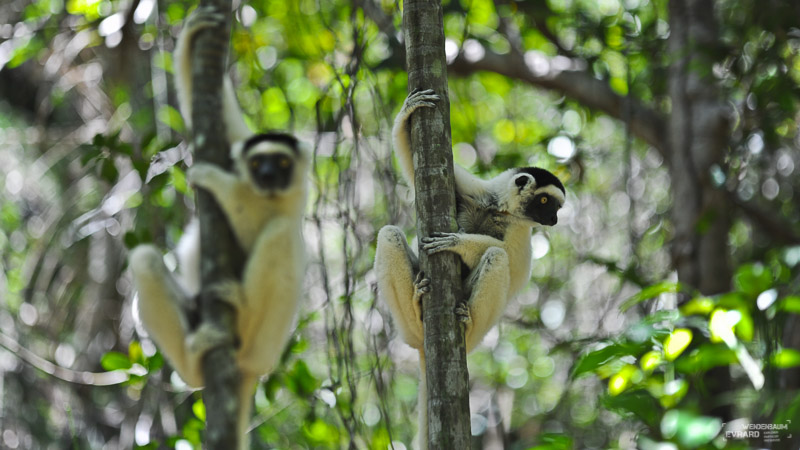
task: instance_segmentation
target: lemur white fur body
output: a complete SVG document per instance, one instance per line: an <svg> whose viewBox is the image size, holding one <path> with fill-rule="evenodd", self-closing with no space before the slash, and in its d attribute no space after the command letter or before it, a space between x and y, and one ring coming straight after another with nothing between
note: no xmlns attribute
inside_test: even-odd
<svg viewBox="0 0 800 450"><path fill-rule="evenodd" d="M213 286L222 299L236 307L236 329L239 345L236 356L241 375L239 428L241 449L249 448L245 433L249 417L254 386L259 377L273 371L291 332L301 293L305 262L305 247L301 232L308 187L307 174L310 162L310 151L293 137L281 134L252 134L245 124L230 81L226 80L224 91L224 118L231 147L231 157L235 164L235 172L231 173L211 164L197 163L188 170L188 179L194 186L209 191L221 206L233 230L237 241L248 257L240 280L230 280ZM180 264L181 278L174 277L164 264L160 250L152 245L139 245L130 254L129 261L138 295L139 316L146 330L184 381L192 387L203 387L201 360L207 351L223 342L224 334L207 323L193 330L186 311L194 308L195 295L199 290L199 231L196 224L190 224L176 251ZM191 121L191 41L197 30L216 25L223 18L207 9L199 9L188 18L177 44L174 57L176 81L181 109L187 124Z"/></svg>
<svg viewBox="0 0 800 450"><path fill-rule="evenodd" d="M457 204L458 233L435 233L421 239L421 249L429 254L447 250L458 254L467 270L461 270L466 303L455 311L466 324L465 337L467 353L471 352L499 320L509 300L521 290L530 278L532 252L530 240L533 227L540 224L553 225L557 220L557 211L565 202L565 191L560 181L547 170L535 168L510 169L489 180L483 180L455 164L455 184ZM429 282L419 270L417 255L409 246L402 230L394 226L385 226L378 233L375 266L379 293L386 302L402 337L407 344L419 350L421 377L419 400L419 447L427 449L427 419L425 365L423 342L424 333L421 312L421 298L430 292ZM412 112L421 107L434 107L438 97L430 90L410 93L395 121L392 134L395 151L403 174L409 185L414 186L413 155L409 140L408 122Z"/></svg>

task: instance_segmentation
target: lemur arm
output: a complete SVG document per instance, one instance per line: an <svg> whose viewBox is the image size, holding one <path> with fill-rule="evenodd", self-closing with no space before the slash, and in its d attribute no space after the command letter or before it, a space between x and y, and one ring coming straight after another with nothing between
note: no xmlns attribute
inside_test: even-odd
<svg viewBox="0 0 800 450"><path fill-rule="evenodd" d="M222 14L204 13L200 14L196 13L189 16L184 27L185 31L180 34L174 54L174 69L176 80L176 87L179 106L187 128L191 130L192 102L192 83L191 62L192 46L195 34L205 28L218 26L225 18ZM223 91L223 116L225 121L229 143L246 139L253 134L246 124L237 100L232 83L228 77L224 74ZM210 7L208 11L214 11Z"/></svg>
<svg viewBox="0 0 800 450"><path fill-rule="evenodd" d="M428 237L421 238L423 244L422 249L430 255L431 254L443 251L450 251L459 255L464 263L472 269L476 266L486 251L491 247L496 247L504 249L503 242L490 236L478 234L456 233L443 233L437 232Z"/></svg>
<svg viewBox="0 0 800 450"><path fill-rule="evenodd" d="M434 90L425 90L411 93L405 101L395 120L392 132L393 143L398 160L403 175L410 187L414 187L415 182L414 177L413 154L410 142L410 132L408 125L411 114L418 109L422 107L426 107L430 108L435 107L435 102L439 100L439 96L434 94Z"/></svg>

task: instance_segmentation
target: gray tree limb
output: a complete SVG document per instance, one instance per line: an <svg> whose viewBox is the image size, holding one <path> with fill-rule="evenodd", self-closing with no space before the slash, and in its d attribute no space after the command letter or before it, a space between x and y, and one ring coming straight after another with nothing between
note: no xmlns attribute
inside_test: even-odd
<svg viewBox="0 0 800 450"><path fill-rule="evenodd" d="M223 212L209 193L200 189L196 192L201 234L201 272L203 288L200 297L201 319L227 331L231 337L228 344L213 349L206 354L203 361L203 372L205 384L204 398L207 414L206 449L234 449L238 447L237 420L239 407L237 397L240 376L235 360L234 338L235 311L227 304L220 301L207 287L222 279L239 277L244 260L243 253L236 242ZM217 28L208 28L198 31L193 43L195 49L192 53L192 116L195 159L230 169L229 149L222 115L222 90L230 32L231 0L202 0L200 6L213 7L227 18L223 27Z"/></svg>
<svg viewBox="0 0 800 450"><path fill-rule="evenodd" d="M541 74L534 73L521 55L511 52L502 55L494 52L490 49L484 47L485 53L479 60L469 61L461 52L449 66L452 74L464 76L481 71L489 71L528 83L532 85L563 94L590 108L600 111L620 120L626 120L626 105L629 109L629 124L632 133L660 151L667 161L664 129L665 117L637 100L629 97L624 97L614 92L606 82L595 78L585 70L559 70L552 68Z"/></svg>
<svg viewBox="0 0 800 450"><path fill-rule="evenodd" d="M482 71L494 72L539 87L563 94L590 108L603 112L619 120L628 120L632 133L660 151L665 161L669 161L666 152L666 117L654 109L633 98L622 96L614 92L606 81L596 79L591 73L582 69L556 70L552 68L545 73L537 74L528 67L522 54L518 52L499 54L484 46L484 55L476 60L469 60L462 52L450 63L448 69L451 75L465 76ZM383 12L372 0L357 0L356 2L389 39L389 44L394 52L386 64L390 65L399 64L405 52L403 45L399 40L391 17ZM570 61L572 65L580 65L568 55L563 57Z"/></svg>
<svg viewBox="0 0 800 450"><path fill-rule="evenodd" d="M440 0L405 0L403 18L409 90L432 89L441 97L435 108L418 109L411 117L411 143L414 150L414 164L418 237L428 236L435 231L455 231L455 189L452 154L442 11ZM454 253L444 252L427 257L424 251L420 251L420 268L431 280L431 292L423 301L424 346L425 376L427 383L427 449L465 449L470 447L470 423L468 393L468 379L464 331L453 310L462 297L459 259Z"/></svg>

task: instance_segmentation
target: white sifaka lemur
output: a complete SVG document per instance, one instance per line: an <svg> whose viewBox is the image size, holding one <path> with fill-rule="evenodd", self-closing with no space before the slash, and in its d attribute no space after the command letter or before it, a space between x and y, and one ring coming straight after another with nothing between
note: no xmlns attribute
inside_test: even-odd
<svg viewBox="0 0 800 450"><path fill-rule="evenodd" d="M305 267L305 247L301 231L307 194L310 151L292 135L281 133L253 134L245 124L230 81L226 76L223 91L223 113L235 172L227 172L214 165L198 162L188 170L188 179L196 187L210 192L222 208L247 259L240 280L228 280L212 286L222 299L235 307L237 343L236 358L241 375L239 427L241 448L248 448L245 435L255 384L259 377L274 370L287 340L291 333L301 293ZM176 278L163 263L161 251L152 245L140 245L131 252L129 260L138 297L139 316L145 329L183 380L190 386L201 387L204 383L200 362L207 351L223 342L224 334L206 322L193 329L188 312L193 309L200 277L199 256L199 234L196 226L190 226L177 247L181 276ZM191 118L191 62L192 40L198 30L218 25L225 17L205 8L198 8L188 19L179 37L174 56L176 84L182 114L189 127ZM194 130L195 139L202 139L203 130Z"/></svg>
<svg viewBox="0 0 800 450"><path fill-rule="evenodd" d="M437 232L421 238L421 250L429 254L445 251L456 253L462 261L463 290L466 301L458 306L454 312L466 324L465 339L468 353L477 346L485 335L499 320L509 300L523 288L530 278L532 253L530 240L533 227L539 225L551 226L557 224L557 212L565 202L565 188L557 177L545 169L530 167L510 169L488 180L480 179L459 166L454 165L458 233ZM427 414L421 300L430 293L430 282L420 270L417 255L409 246L402 230L392 225L381 228L378 237L374 265L379 293L386 302L402 337L406 343L420 352L421 378L418 408L420 412L419 439L421 448L427 448ZM439 98L432 90L414 91L409 95L395 121L392 133L394 146L404 177L413 188L414 182L413 154L410 145L408 123L412 113L420 107L434 107Z"/></svg>

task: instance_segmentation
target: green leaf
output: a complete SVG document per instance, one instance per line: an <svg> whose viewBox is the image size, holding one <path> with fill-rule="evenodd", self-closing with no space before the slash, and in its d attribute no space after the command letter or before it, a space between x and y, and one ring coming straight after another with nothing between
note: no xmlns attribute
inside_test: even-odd
<svg viewBox="0 0 800 450"><path fill-rule="evenodd" d="M784 311L797 314L800 314L800 296L787 296L779 302L779 308Z"/></svg>
<svg viewBox="0 0 800 450"><path fill-rule="evenodd" d="M100 167L100 175L102 178L110 183L116 183L119 173L112 158L103 158Z"/></svg>
<svg viewBox="0 0 800 450"><path fill-rule="evenodd" d="M640 381L642 377L642 372L640 371L634 366L630 364L626 364L614 375L610 378L608 387L609 393L613 396L619 395L634 383Z"/></svg>
<svg viewBox="0 0 800 450"><path fill-rule="evenodd" d="M664 281L645 288L625 301L619 309L624 312L634 305L666 293L676 293L682 290L680 283L674 282Z"/></svg>
<svg viewBox="0 0 800 450"><path fill-rule="evenodd" d="M283 380L284 377L278 373L272 373L263 384L265 395L270 402L275 401L278 391L286 384Z"/></svg>
<svg viewBox="0 0 800 450"><path fill-rule="evenodd" d="M290 371L286 373L286 387L295 394L300 397L307 397L313 394L319 384L319 382L311 373L306 363L302 360L298 360L294 365Z"/></svg>
<svg viewBox="0 0 800 450"><path fill-rule="evenodd" d="M666 413L661 422L661 431L664 436L669 439L676 438L684 446L690 448L695 448L709 442L718 435L722 427L722 423L720 419L712 417L698 416L690 412L681 410L671 410Z"/></svg>
<svg viewBox="0 0 800 450"><path fill-rule="evenodd" d="M603 401L604 407L625 417L632 414L650 427L656 427L658 423L660 415L660 408L658 402L647 391L641 390L636 390L623 393L617 396L604 396Z"/></svg>
<svg viewBox="0 0 800 450"><path fill-rule="evenodd" d="M108 371L119 370L126 370L132 368L132 363L127 355L119 352L111 351L103 355L101 359L101 365L104 369Z"/></svg>
<svg viewBox="0 0 800 450"><path fill-rule="evenodd" d="M163 105L157 113L157 116L160 121L167 125L174 130L178 132L184 132L184 123L182 117L176 108L167 105Z"/></svg>
<svg viewBox="0 0 800 450"><path fill-rule="evenodd" d="M645 373L652 373L655 368L661 363L662 359L661 353L657 351L650 351L643 355L640 359L640 366Z"/></svg>
<svg viewBox="0 0 800 450"><path fill-rule="evenodd" d="M310 441L318 445L323 444L334 444L338 442L339 438L339 431L338 427L329 424L320 419L317 419L312 422L305 422L303 426L303 432Z"/></svg>
<svg viewBox="0 0 800 450"><path fill-rule="evenodd" d="M563 434L549 433L545 433L539 437L541 444L530 448L529 450L568 450L573 448L573 441L571 437Z"/></svg>
<svg viewBox="0 0 800 450"><path fill-rule="evenodd" d="M740 267L734 276L734 284L737 290L749 295L750 297L755 298L761 293L772 287L772 272L762 264L749 264Z"/></svg>
<svg viewBox="0 0 800 450"><path fill-rule="evenodd" d="M678 372L690 374L693 373L701 373L710 370L711 368L733 364L738 361L735 352L722 343L709 343L707 342L691 352L675 361L675 367Z"/></svg>
<svg viewBox="0 0 800 450"><path fill-rule="evenodd" d="M192 411L195 417L201 421L205 422L206 418L206 409L204 403L202 399L197 399L192 405Z"/></svg>
<svg viewBox="0 0 800 450"><path fill-rule="evenodd" d="M794 349L786 348L780 350L771 356L772 364L781 369L789 368L793 367L800 366L800 351Z"/></svg>
<svg viewBox="0 0 800 450"><path fill-rule="evenodd" d="M581 356L576 364L572 374L574 378L586 373L595 371L598 368L622 356L631 355L638 356L646 347L640 344L622 343L614 343L601 349L590 352Z"/></svg>
<svg viewBox="0 0 800 450"><path fill-rule="evenodd" d="M130 362L134 364L141 364L143 367L146 363L146 359L143 352L141 345L138 341L132 341L129 345L128 354Z"/></svg>

